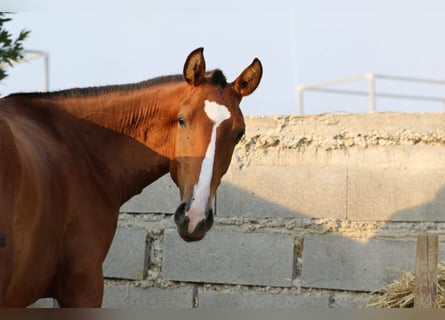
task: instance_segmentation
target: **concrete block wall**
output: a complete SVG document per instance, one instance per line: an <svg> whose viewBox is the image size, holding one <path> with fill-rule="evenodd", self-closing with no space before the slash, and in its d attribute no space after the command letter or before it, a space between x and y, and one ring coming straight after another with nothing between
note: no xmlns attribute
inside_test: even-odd
<svg viewBox="0 0 445 320"><path fill-rule="evenodd" d="M229 169L217 193L215 225L201 242L185 243L177 235L172 215L179 203L179 192L167 174L123 206L115 239L104 266L106 281L104 307L176 307L195 308L218 307L361 307L369 298L369 293L383 286L406 270L413 270L415 262L415 241L418 234L437 234L445 242L445 113L418 113L413 114L377 113L366 114L266 117L246 117L247 133L236 149ZM444 257L445 245L440 245L440 259Z"/></svg>

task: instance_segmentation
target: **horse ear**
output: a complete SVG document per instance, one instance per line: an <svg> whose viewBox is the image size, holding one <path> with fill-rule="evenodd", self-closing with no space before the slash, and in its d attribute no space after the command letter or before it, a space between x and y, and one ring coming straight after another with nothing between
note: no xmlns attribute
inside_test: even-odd
<svg viewBox="0 0 445 320"><path fill-rule="evenodd" d="M262 65L259 59L255 58L251 65L246 68L232 84L235 90L242 96L246 96L252 93L256 89L260 82L262 75L263 70Z"/></svg>
<svg viewBox="0 0 445 320"><path fill-rule="evenodd" d="M191 85L195 86L200 84L204 80L205 76L205 72L206 68L203 53L203 47L196 49L192 52L188 56L184 65L183 74L186 81Z"/></svg>

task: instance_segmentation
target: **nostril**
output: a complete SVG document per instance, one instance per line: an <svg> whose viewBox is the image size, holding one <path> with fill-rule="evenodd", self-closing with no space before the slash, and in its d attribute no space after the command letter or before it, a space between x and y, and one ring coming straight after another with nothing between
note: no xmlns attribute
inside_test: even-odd
<svg viewBox="0 0 445 320"><path fill-rule="evenodd" d="M184 208L184 212L190 211L192 204L192 203L194 199L191 200L185 203Z"/></svg>
<svg viewBox="0 0 445 320"><path fill-rule="evenodd" d="M187 216L183 216L178 219L175 219L176 224L185 230L187 230L189 226L190 220Z"/></svg>
<svg viewBox="0 0 445 320"><path fill-rule="evenodd" d="M199 233L206 232L207 230L207 220L201 220L195 228L194 234L195 233Z"/></svg>
<svg viewBox="0 0 445 320"><path fill-rule="evenodd" d="M206 220L205 219L207 226L207 230L209 230L212 226L214 221L214 217L213 212L212 210L209 210L209 213Z"/></svg>
<svg viewBox="0 0 445 320"><path fill-rule="evenodd" d="M185 217L185 211L186 203L181 203L177 209L175 213L174 218L175 223L182 226L182 225L187 224L187 226L190 220L186 215Z"/></svg>

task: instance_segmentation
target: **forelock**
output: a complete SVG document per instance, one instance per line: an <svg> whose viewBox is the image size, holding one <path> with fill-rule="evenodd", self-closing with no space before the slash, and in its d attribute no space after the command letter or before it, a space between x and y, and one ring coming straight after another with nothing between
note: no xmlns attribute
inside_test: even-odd
<svg viewBox="0 0 445 320"><path fill-rule="evenodd" d="M223 87L227 85L227 81L225 76L223 72L221 70L217 69L215 70L210 72L209 75L209 79L212 84L219 85Z"/></svg>

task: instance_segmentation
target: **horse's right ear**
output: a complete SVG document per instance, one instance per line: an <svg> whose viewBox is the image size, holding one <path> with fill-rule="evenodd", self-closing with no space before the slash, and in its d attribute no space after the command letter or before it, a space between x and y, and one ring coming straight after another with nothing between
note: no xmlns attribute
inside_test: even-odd
<svg viewBox="0 0 445 320"><path fill-rule="evenodd" d="M259 84L262 77L263 70L262 65L259 59L255 58L251 65L246 68L232 84L235 90L243 97L248 95L252 93L256 89Z"/></svg>
<svg viewBox="0 0 445 320"><path fill-rule="evenodd" d="M186 81L191 85L196 86L200 84L204 80L205 76L205 72L206 68L203 53L203 47L196 49L192 52L188 56L184 65L183 74Z"/></svg>

